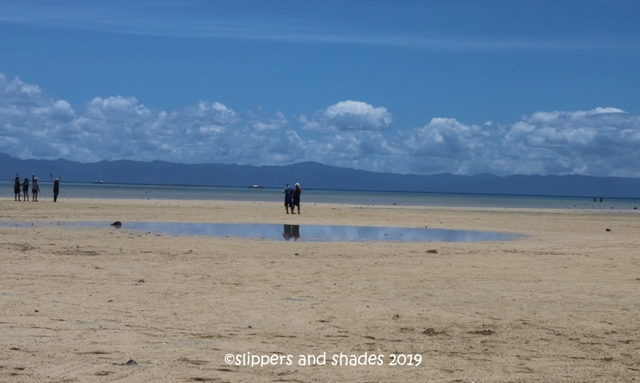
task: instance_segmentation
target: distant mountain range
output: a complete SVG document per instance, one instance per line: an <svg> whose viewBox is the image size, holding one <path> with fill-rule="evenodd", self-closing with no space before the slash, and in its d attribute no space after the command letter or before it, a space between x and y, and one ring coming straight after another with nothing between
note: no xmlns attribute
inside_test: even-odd
<svg viewBox="0 0 640 383"><path fill-rule="evenodd" d="M431 175L408 175L374 172L329 166L313 162L305 162L282 166L248 166L221 164L180 164L161 161L146 162L125 160L84 163L63 160L22 160L0 153L0 179L13 180L17 171L23 179L34 173L43 181L49 180L49 174L62 175L64 182L91 182L144 184L248 187L252 185L279 188L288 183L298 182L306 189L391 191L517 195L640 198L640 178L598 177L576 175L550 176L530 175L514 175L502 177L491 174L482 174L470 176L460 176L447 173Z"/></svg>

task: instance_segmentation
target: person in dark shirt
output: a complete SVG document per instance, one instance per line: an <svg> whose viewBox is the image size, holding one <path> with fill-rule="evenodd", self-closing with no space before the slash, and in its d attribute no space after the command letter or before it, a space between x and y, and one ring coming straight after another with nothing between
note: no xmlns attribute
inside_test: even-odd
<svg viewBox="0 0 640 383"><path fill-rule="evenodd" d="M57 198L59 193L59 187L61 179L61 176L60 176L54 180L52 176L52 174L50 174L50 176L53 182L53 186L54 202L57 202Z"/></svg>
<svg viewBox="0 0 640 383"><path fill-rule="evenodd" d="M299 184L300 183L296 183L293 192L293 196L292 201L293 203L291 207L292 215L294 212L294 207L297 207L298 213L299 215L300 213L300 202L301 188Z"/></svg>
<svg viewBox="0 0 640 383"><path fill-rule="evenodd" d="M29 201L29 182L28 178L25 178L22 184L23 200L24 201Z"/></svg>
<svg viewBox="0 0 640 383"><path fill-rule="evenodd" d="M14 182L14 197L15 201L21 201L20 195L21 191L21 184L19 176L19 173L16 173L16 176Z"/></svg>

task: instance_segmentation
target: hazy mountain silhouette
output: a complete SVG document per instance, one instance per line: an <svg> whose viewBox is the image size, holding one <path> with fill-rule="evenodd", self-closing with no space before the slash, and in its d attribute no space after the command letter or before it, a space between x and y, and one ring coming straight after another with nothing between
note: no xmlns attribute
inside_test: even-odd
<svg viewBox="0 0 640 383"><path fill-rule="evenodd" d="M30 177L33 172L42 180L49 180L49 174L62 175L65 182L90 182L181 185L222 186L246 187L256 184L266 187L281 187L286 183L300 182L307 189L390 191L496 194L561 196L640 198L640 178L600 177L573 175L556 176L516 175L503 177L490 174L480 174L472 176L460 176L447 173L431 175L408 175L374 172L329 166L313 162L304 162L283 166L248 166L220 164L180 164L161 161L146 162L125 160L82 163L62 159L54 160L22 160L0 153L1 179L12 180L19 171L21 178Z"/></svg>

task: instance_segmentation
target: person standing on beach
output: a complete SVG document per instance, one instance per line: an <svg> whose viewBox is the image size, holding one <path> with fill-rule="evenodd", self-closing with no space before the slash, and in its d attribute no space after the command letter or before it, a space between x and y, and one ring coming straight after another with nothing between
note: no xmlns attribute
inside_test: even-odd
<svg viewBox="0 0 640 383"><path fill-rule="evenodd" d="M15 201L21 201L20 196L21 189L21 185L19 175L19 173L16 173L16 176L14 182L14 197Z"/></svg>
<svg viewBox="0 0 640 383"><path fill-rule="evenodd" d="M287 182L285 189L283 191L284 195L285 193L285 198L284 203L287 214L289 214L289 206L291 209L291 214L294 214L293 209L293 191Z"/></svg>
<svg viewBox="0 0 640 383"><path fill-rule="evenodd" d="M29 201L29 196L28 192L29 188L29 182L28 178L25 178L22 184L23 200L24 201Z"/></svg>
<svg viewBox="0 0 640 383"><path fill-rule="evenodd" d="M33 172L32 175L32 201L36 202L38 201L37 198L39 191L40 193L38 182L38 178L34 176L36 175Z"/></svg>
<svg viewBox="0 0 640 383"><path fill-rule="evenodd" d="M50 176L53 182L53 186L54 202L57 202L57 198L59 193L59 187L61 179L61 176L60 176L54 180L52 176L52 174L50 174Z"/></svg>
<svg viewBox="0 0 640 383"><path fill-rule="evenodd" d="M294 214L294 207L296 207L297 205L298 214L300 214L300 201L301 189L299 183L296 183L293 192L293 197L292 199L293 203L291 207L292 214Z"/></svg>

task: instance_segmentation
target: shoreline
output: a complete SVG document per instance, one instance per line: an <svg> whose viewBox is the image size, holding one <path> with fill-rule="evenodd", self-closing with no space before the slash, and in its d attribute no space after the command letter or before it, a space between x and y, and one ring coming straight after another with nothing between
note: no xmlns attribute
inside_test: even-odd
<svg viewBox="0 0 640 383"><path fill-rule="evenodd" d="M632 210L640 205L640 198L631 198L605 197L603 202L592 202L593 196L565 196L510 194L458 193L394 191L305 189L303 202L331 203L351 205L414 206L453 206L472 207L480 205L484 207L533 208L603 210L611 208L619 210ZM246 187L182 185L157 185L125 184L108 186L104 188L99 184L71 183L62 191L61 200L87 199L150 200L166 200L225 201L248 202L254 201L267 202L278 202L282 198L278 188L265 188L255 189ZM44 190L40 197L45 201L49 200L48 193Z"/></svg>

